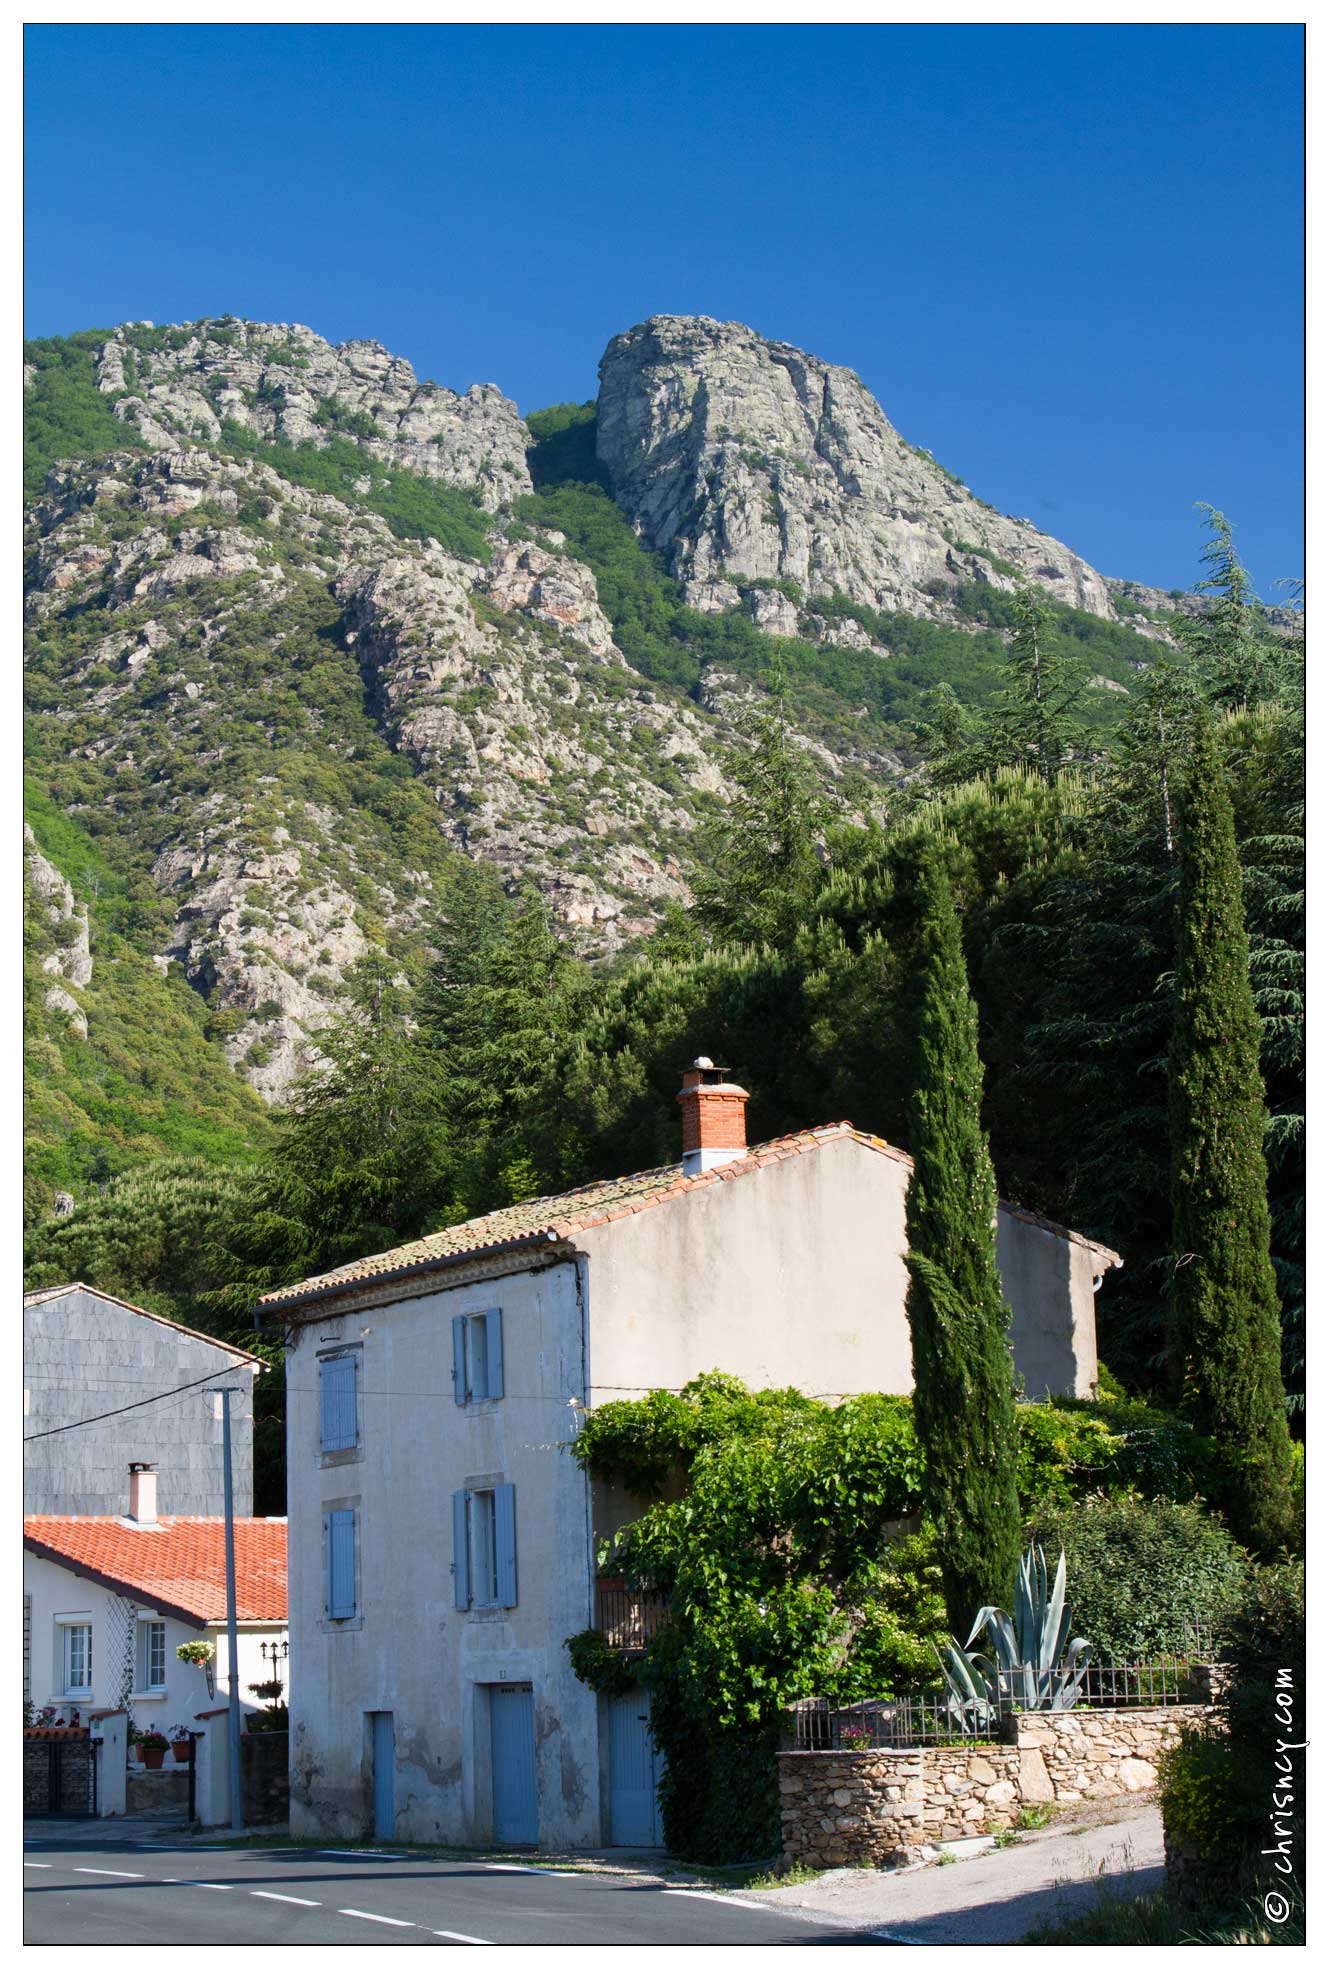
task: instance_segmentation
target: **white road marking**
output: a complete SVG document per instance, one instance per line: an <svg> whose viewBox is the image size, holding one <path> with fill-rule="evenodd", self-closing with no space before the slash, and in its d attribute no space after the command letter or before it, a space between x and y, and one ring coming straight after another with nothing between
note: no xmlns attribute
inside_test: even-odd
<svg viewBox="0 0 1329 1969"><path fill-rule="evenodd" d="M381 1924L402 1927L412 1927L416 1925L412 1922L369 1912L347 1908L336 1910L341 1915L362 1919Z"/></svg>
<svg viewBox="0 0 1329 1969"><path fill-rule="evenodd" d="M317 1849L321 1856L332 1856L361 1858L366 1857L384 1857L398 1859L405 1859L413 1856L408 1854L388 1849L361 1849Z"/></svg>
<svg viewBox="0 0 1329 1969"><path fill-rule="evenodd" d="M251 1890L252 1897L265 1898L276 1901L307 1907L317 1907L323 1904L319 1901L263 1890Z"/></svg>
<svg viewBox="0 0 1329 1969"><path fill-rule="evenodd" d="M492 1862L481 1862L483 1866L489 1870L512 1871L549 1877L577 1877L574 1870L535 1866L514 1863Z"/></svg>
<svg viewBox="0 0 1329 1969"><path fill-rule="evenodd" d="M492 1945L487 1938L480 1938L453 1931L436 1930L431 1932L439 1937L466 1943L485 1945Z"/></svg>
<svg viewBox="0 0 1329 1969"><path fill-rule="evenodd" d="M147 1876L137 1873L111 1869L102 1869L87 1867L76 1867L74 1871L84 1874L96 1875L102 1877L113 1877L135 1879L143 1879Z"/></svg>
<svg viewBox="0 0 1329 1969"><path fill-rule="evenodd" d="M29 1862L23 1862L24 1868L35 1868L43 1870L52 1870L53 1863Z"/></svg>
<svg viewBox="0 0 1329 1969"><path fill-rule="evenodd" d="M661 1889L662 1893L694 1899L703 1899L741 1908L779 1912L767 1904L741 1899L735 1894L720 1893L697 1889L666 1889Z"/></svg>
<svg viewBox="0 0 1329 1969"><path fill-rule="evenodd" d="M185 1881L179 1884L188 1884L211 1891L232 1891L231 1887L225 1884L200 1881Z"/></svg>

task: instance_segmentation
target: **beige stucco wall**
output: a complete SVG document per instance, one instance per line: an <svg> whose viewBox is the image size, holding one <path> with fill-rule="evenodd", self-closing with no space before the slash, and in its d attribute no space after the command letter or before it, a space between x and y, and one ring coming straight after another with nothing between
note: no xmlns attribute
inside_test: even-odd
<svg viewBox="0 0 1329 1969"><path fill-rule="evenodd" d="M914 1382L906 1313L905 1208L910 1166L848 1138L691 1192L579 1235L589 1259L589 1375L592 1405L661 1387L678 1387L700 1373L718 1368L760 1388L793 1385L828 1398L864 1392L909 1393ZM997 1259L1012 1312L1011 1345L1029 1397L1092 1393L1097 1375L1092 1260L1087 1248L1003 1209L998 1212Z"/></svg>
<svg viewBox="0 0 1329 1969"><path fill-rule="evenodd" d="M710 1369L733 1373L755 1388L795 1385L812 1395L831 1396L868 1391L907 1393L913 1384L905 1309L904 1218L908 1165L845 1140L692 1191L636 1215L580 1234L589 1262L591 1405L660 1387L678 1387Z"/></svg>
<svg viewBox="0 0 1329 1969"><path fill-rule="evenodd" d="M297 1328L288 1365L288 1457L291 1621L298 1651L291 1715L293 1832L352 1836L372 1827L371 1711L394 1715L396 1834L405 1839L484 1843L492 1834L487 1685L516 1680L533 1685L541 1844L598 1845L602 1838L596 1698L573 1678L563 1641L592 1621L589 1487L566 1451L584 1386L578 1265L569 1263L471 1283ZM513 1609L459 1611L453 1602L452 1491L491 1482L515 1485L517 1604ZM353 1342L363 1345L361 1454L326 1465L321 1453L317 1358L321 1347ZM497 1401L458 1408L451 1381L451 1317L496 1308L503 1310L504 1397ZM357 1511L360 1613L354 1622L330 1623L324 1617L322 1513L347 1506Z"/></svg>

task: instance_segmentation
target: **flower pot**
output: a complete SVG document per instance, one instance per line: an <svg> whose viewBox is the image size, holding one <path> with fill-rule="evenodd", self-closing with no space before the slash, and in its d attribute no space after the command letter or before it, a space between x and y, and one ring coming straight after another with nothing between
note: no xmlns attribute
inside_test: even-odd
<svg viewBox="0 0 1329 1969"><path fill-rule="evenodd" d="M171 1749L174 1759L178 1763L188 1763L191 1745L189 1737L184 1739L173 1739L171 1743Z"/></svg>
<svg viewBox="0 0 1329 1969"><path fill-rule="evenodd" d="M139 1745L137 1747L140 1761L146 1769L155 1770L162 1768L166 1752L164 1747Z"/></svg>

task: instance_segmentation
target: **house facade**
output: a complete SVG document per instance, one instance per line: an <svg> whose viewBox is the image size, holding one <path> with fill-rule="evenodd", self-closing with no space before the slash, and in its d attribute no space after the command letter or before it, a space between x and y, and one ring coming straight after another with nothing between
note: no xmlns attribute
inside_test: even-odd
<svg viewBox="0 0 1329 1969"><path fill-rule="evenodd" d="M129 1509L120 1516L24 1516L24 1699L38 1712L49 1705L60 1713L125 1709L139 1731L196 1728L196 1717L229 1699L230 1667L226 1628L224 1519L156 1515L151 1471L134 1474ZM240 1518L235 1525L240 1701L247 1712L264 1706L251 1687L273 1676L271 1650L288 1643L285 1520ZM211 1643L214 1658L206 1666L180 1661L176 1652L181 1643ZM286 1665L275 1671L287 1681Z"/></svg>
<svg viewBox="0 0 1329 1969"><path fill-rule="evenodd" d="M586 1410L721 1369L757 1387L795 1385L822 1399L912 1390L903 1215L911 1162L888 1144L840 1123L747 1150L742 1129L743 1092L705 1061L684 1075L682 1163L500 1211L268 1297L264 1309L287 1322L291 1633L299 1666L291 1706L292 1832L553 1847L652 1843L655 1775L641 1700L600 1698L573 1677L564 1640L598 1622L595 1542L641 1509L632 1499L589 1481L567 1451ZM1115 1253L1004 1204L998 1218L998 1257L1012 1313L1012 1349L1029 1395L1092 1393L1097 1379L1094 1294Z"/></svg>
<svg viewBox="0 0 1329 1969"><path fill-rule="evenodd" d="M207 1516L223 1509L222 1398L214 1391L223 1379L236 1390L231 1402L235 1512L246 1517L253 1511L253 1386L262 1364L253 1355L79 1282L33 1292L24 1297L23 1397L25 1514L115 1514L123 1509L126 1465L135 1460L156 1466L169 1508L183 1515ZM179 1389L179 1398L145 1403L137 1399Z"/></svg>

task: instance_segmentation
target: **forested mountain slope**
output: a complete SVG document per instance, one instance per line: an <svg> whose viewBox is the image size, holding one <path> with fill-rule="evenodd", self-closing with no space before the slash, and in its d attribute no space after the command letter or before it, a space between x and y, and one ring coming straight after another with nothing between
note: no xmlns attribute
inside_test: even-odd
<svg viewBox="0 0 1329 1969"><path fill-rule="evenodd" d="M533 886L580 959L620 961L705 882L769 704L818 793L817 838L835 821L898 820L927 789L921 763L943 699L971 717L1009 693L1022 580L1043 597L1042 650L1067 673L1069 757L1099 757L1182 618L1180 599L1109 581L1025 522L1004 519L894 431L855 376L734 324L659 316L609 345L598 402L521 417L495 386L443 389L373 342L333 347L306 328L225 319L161 328L134 323L26 349L29 1168L32 1212L162 1154L241 1163L266 1149L269 1103L285 1098L359 964L381 951L403 991L420 987L459 918Z"/></svg>

